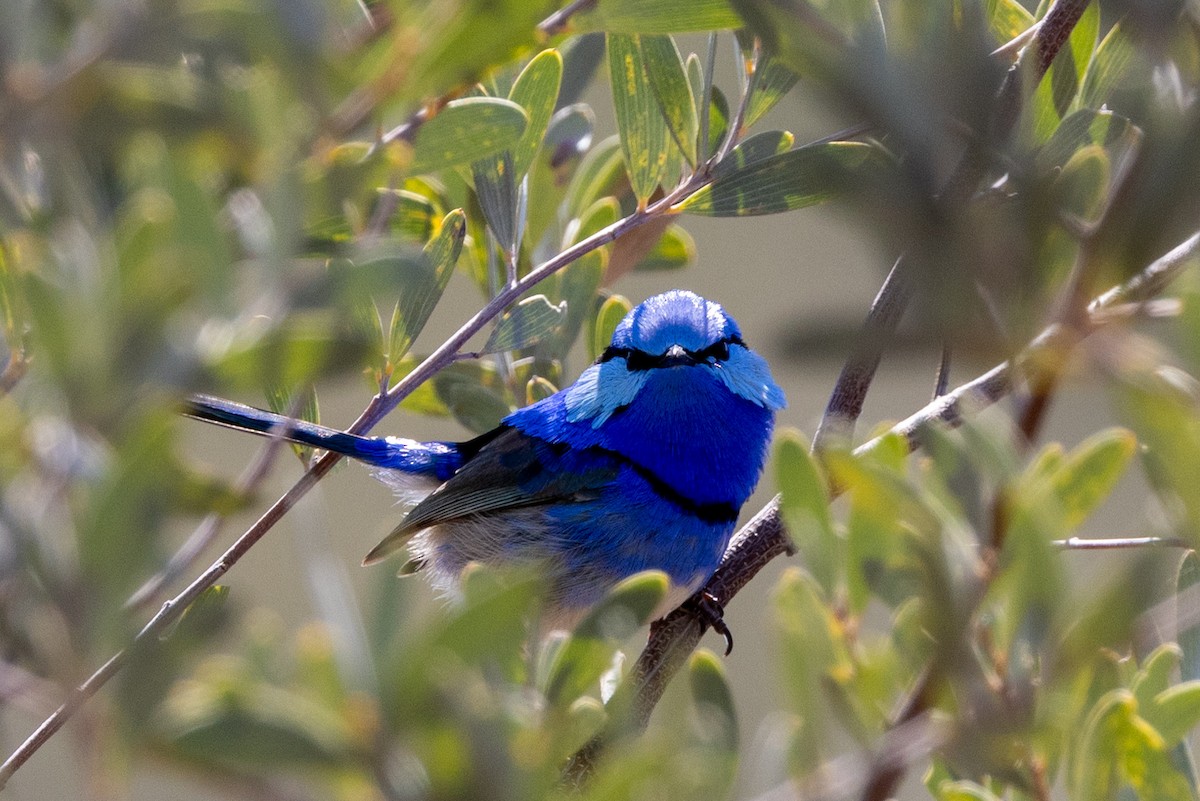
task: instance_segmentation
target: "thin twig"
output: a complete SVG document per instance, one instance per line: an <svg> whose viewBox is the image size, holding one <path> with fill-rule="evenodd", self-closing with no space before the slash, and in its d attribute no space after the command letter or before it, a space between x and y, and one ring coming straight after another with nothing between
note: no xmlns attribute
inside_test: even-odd
<svg viewBox="0 0 1200 801"><path fill-rule="evenodd" d="M587 10L596 5L597 0L575 0L554 13L538 24L537 29L543 34L547 36L555 35L565 30L569 23L572 16Z"/></svg>
<svg viewBox="0 0 1200 801"><path fill-rule="evenodd" d="M1155 547L1188 549L1192 548L1192 543L1182 538L1154 536L1107 538L1082 538L1073 536L1065 539L1051 541L1054 546L1066 550L1097 550L1134 549L1148 547Z"/></svg>
<svg viewBox="0 0 1200 801"><path fill-rule="evenodd" d="M891 428L887 436L902 435L912 451L920 447L921 432L928 426L961 424L964 408L981 409L1010 393L1014 374L1069 345L1079 336L1112 324L1118 318L1111 312L1120 307L1135 308L1160 292L1200 255L1200 231L1124 283L1098 296L1088 307L1089 328L1071 334L1061 325L1052 325L1031 341L1019 358L1005 362L940 397ZM701 634L694 618L686 611L676 610L650 628L649 642L613 700L634 704L631 714L614 722L575 754L567 768L568 776L578 781L591 772L608 744L615 738L644 728L665 687L700 641ZM779 496L775 497L735 535L720 567L700 592L709 592L727 603L760 569L779 554L790 552L791 545L779 516ZM859 446L854 452L858 456L876 450L884 439L882 435Z"/></svg>
<svg viewBox="0 0 1200 801"><path fill-rule="evenodd" d="M884 345L898 325L913 294L914 286L906 266L907 259L902 255L893 266L873 302L855 344L840 373L813 441L814 451L827 449L834 441L849 438L864 406L866 396L881 359Z"/></svg>

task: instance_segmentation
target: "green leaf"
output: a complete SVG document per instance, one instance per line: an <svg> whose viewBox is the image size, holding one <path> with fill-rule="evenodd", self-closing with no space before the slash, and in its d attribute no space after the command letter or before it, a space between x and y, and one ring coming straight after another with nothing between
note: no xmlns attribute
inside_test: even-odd
<svg viewBox="0 0 1200 801"><path fill-rule="evenodd" d="M852 184L865 172L882 168L884 161L879 151L870 145L846 142L833 142L808 146L762 159L715 180L691 195L675 207L679 211L706 216L751 216L784 212L824 202L846 193Z"/></svg>
<svg viewBox="0 0 1200 801"><path fill-rule="evenodd" d="M425 325L448 283L462 249L466 228L466 218L461 209L455 209L443 219L438 234L428 242L419 260L392 259L398 269L405 269L407 273L389 332L389 361L394 365L401 359Z"/></svg>
<svg viewBox="0 0 1200 801"><path fill-rule="evenodd" d="M1000 798L981 785L970 781L953 781L940 783L934 796L937 801L1000 801Z"/></svg>
<svg viewBox="0 0 1200 801"><path fill-rule="evenodd" d="M1109 494L1127 467L1136 449L1136 437L1127 429L1113 428L1091 436L1070 453L1053 480L1053 490L1061 503L1065 526L1069 529L1077 528Z"/></svg>
<svg viewBox="0 0 1200 801"><path fill-rule="evenodd" d="M1073 105L1080 91L1084 74L1096 48L1100 20L1099 3L1091 2L1087 7L1071 32L1067 45L1062 47L1035 89L1025 113L1027 130L1035 142L1043 142L1051 136Z"/></svg>
<svg viewBox="0 0 1200 801"><path fill-rule="evenodd" d="M729 132L730 114L729 104L722 91L713 85L709 115L709 134L708 138L709 148L704 157L708 158L717 153Z"/></svg>
<svg viewBox="0 0 1200 801"><path fill-rule="evenodd" d="M544 138L557 101L563 73L563 58L557 50L550 49L542 52L533 58L517 78L507 98L522 107L528 115L528 124L520 139L512 148L512 163L514 179L518 181L528 172Z"/></svg>
<svg viewBox="0 0 1200 801"><path fill-rule="evenodd" d="M493 235L505 254L513 254L516 248L519 222L518 212L517 178L510 151L506 151L498 155L476 162L472 166L472 174L478 201Z"/></svg>
<svg viewBox="0 0 1200 801"><path fill-rule="evenodd" d="M765 158L789 151L794 143L794 136L788 131L765 131L747 138L732 149L728 155L714 166L711 173L714 179L729 175Z"/></svg>
<svg viewBox="0 0 1200 801"><path fill-rule="evenodd" d="M774 473L777 487L780 493L780 513L787 530L802 556L806 564L828 599L834 597L844 546L835 533L829 509L829 491L820 469L811 457L808 444L798 432L786 429L779 435L775 449Z"/></svg>
<svg viewBox="0 0 1200 801"><path fill-rule="evenodd" d="M392 203L394 207L389 218L389 229L393 234L403 238L419 242L427 242L435 231L438 219L437 208L432 201L418 193L407 190L379 188L378 203Z"/></svg>
<svg viewBox="0 0 1200 801"><path fill-rule="evenodd" d="M820 597L822 592L811 576L794 567L789 567L782 574L773 592L772 603L784 698L799 721L794 752L802 770L807 772L819 766L831 747L827 736L828 718L823 689L828 683L830 674L842 667L853 668L845 663L840 634L841 629Z"/></svg>
<svg viewBox="0 0 1200 801"><path fill-rule="evenodd" d="M690 0L684 4L676 0L604 0L587 13L578 15L574 20L575 28L580 31L602 31L627 34L666 34L730 29L740 27L742 22L727 0Z"/></svg>
<svg viewBox="0 0 1200 801"><path fill-rule="evenodd" d="M1153 710L1145 715L1161 736L1167 747L1171 746L1180 741L1195 727L1200 723L1200 681L1191 681L1178 684L1159 693L1153 700Z"/></svg>
<svg viewBox="0 0 1200 801"><path fill-rule="evenodd" d="M695 721L692 730L702 751L698 761L712 777L707 783L704 798L726 798L735 775L738 758L739 731L733 697L724 668L718 658L710 651L702 649L692 655L688 663L688 680L695 711Z"/></svg>
<svg viewBox="0 0 1200 801"><path fill-rule="evenodd" d="M660 571L645 571L623 580L584 618L556 655L548 675L545 695L552 705L570 702L592 689L601 675L609 668L615 647L646 623L665 598L670 584L668 577Z"/></svg>
<svg viewBox="0 0 1200 801"><path fill-rule="evenodd" d="M618 136L612 136L598 143L584 158L573 178L564 200L564 206L571 215L578 217L598 199L611 193L615 185L619 181L623 166L622 146Z"/></svg>
<svg viewBox="0 0 1200 801"><path fill-rule="evenodd" d="M1055 182L1055 192L1057 205L1061 213L1084 224L1098 224L1106 206L1111 187L1112 166L1106 150L1097 145L1088 145L1076 152L1063 168Z"/></svg>
<svg viewBox="0 0 1200 801"><path fill-rule="evenodd" d="M590 332L588 343L589 359L595 360L611 342L613 335L618 324L632 308L630 301L622 296L614 295L605 300L601 305L596 317L595 323Z"/></svg>
<svg viewBox="0 0 1200 801"><path fill-rule="evenodd" d="M550 333L561 323L567 307L565 302L554 305L543 295L539 294L523 299L510 309L500 318L480 353L492 353L522 349L535 344Z"/></svg>
<svg viewBox="0 0 1200 801"><path fill-rule="evenodd" d="M476 161L514 146L528 127L528 118L524 110L514 102L505 99L486 97L471 97L450 102L435 115L420 126L413 143L412 158L408 165L408 172L413 175L427 173Z"/></svg>
<svg viewBox="0 0 1200 801"><path fill-rule="evenodd" d="M696 150L698 126L697 111L681 56L673 39L665 35L642 35L639 40L649 83L671 136L689 165L695 167L697 160Z"/></svg>
<svg viewBox="0 0 1200 801"><path fill-rule="evenodd" d="M607 40L609 69L619 134L626 167L631 186L640 206L644 206L658 187L665 170L669 145L669 135L665 121L648 80L638 35L609 34Z"/></svg>
<svg viewBox="0 0 1200 801"><path fill-rule="evenodd" d="M531 405L537 402L553 395L558 391L553 383L541 376L534 376L526 383L526 405Z"/></svg>
<svg viewBox="0 0 1200 801"><path fill-rule="evenodd" d="M1153 707L1155 697L1169 688L1171 678L1181 659L1181 652L1174 643L1165 643L1155 648L1150 655L1146 657L1130 686L1140 709L1144 713ZM1153 719L1147 716L1153 724Z"/></svg>
<svg viewBox="0 0 1200 801"><path fill-rule="evenodd" d="M481 433L495 428L511 410L504 397L504 384L494 365L478 361L455 363L438 373L434 380L434 385L437 395L445 404L454 418L470 430Z"/></svg>
<svg viewBox="0 0 1200 801"><path fill-rule="evenodd" d="M985 14L988 20L989 27L998 45L1003 45L1010 41L1033 25L1035 21L1034 16L1016 0L987 0Z"/></svg>
<svg viewBox="0 0 1200 801"><path fill-rule="evenodd" d="M1082 108L1099 109L1111 103L1118 89L1126 85L1145 84L1141 79L1147 76L1149 68L1146 60L1138 57L1136 44L1125 31L1125 27L1119 22L1111 28L1098 47L1083 79L1083 87L1077 103Z"/></svg>
<svg viewBox="0 0 1200 801"><path fill-rule="evenodd" d="M759 120L784 97L799 80L799 75L777 59L765 53L758 68L758 73L746 111L745 127L749 128Z"/></svg>
<svg viewBox="0 0 1200 801"><path fill-rule="evenodd" d="M688 232L680 226L672 224L664 232L652 251L635 266L634 270L646 272L670 270L683 268L694 262L696 255L696 246L694 240Z"/></svg>
<svg viewBox="0 0 1200 801"><path fill-rule="evenodd" d="M1068 116L1038 151L1035 158L1036 172L1043 174L1054 174L1066 165L1079 150L1089 145L1099 145L1119 152L1130 146L1136 135L1136 128L1125 118L1108 111L1088 109L1081 109Z"/></svg>

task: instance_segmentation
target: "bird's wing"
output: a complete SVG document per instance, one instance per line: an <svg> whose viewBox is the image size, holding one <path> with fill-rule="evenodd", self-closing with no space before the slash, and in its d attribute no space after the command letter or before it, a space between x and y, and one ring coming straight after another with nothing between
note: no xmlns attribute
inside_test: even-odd
<svg viewBox="0 0 1200 801"><path fill-rule="evenodd" d="M505 427L489 441L453 476L411 510L401 523L366 556L364 564L373 563L399 549L420 530L461 517L507 509L573 501L588 497L616 478L620 466L615 459L593 449L581 450L547 442L512 428Z"/></svg>

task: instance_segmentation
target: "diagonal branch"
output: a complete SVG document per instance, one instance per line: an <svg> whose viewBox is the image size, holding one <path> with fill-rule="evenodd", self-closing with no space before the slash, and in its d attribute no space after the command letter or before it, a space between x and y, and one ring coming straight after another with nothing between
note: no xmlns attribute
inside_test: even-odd
<svg viewBox="0 0 1200 801"><path fill-rule="evenodd" d="M889 430L889 435L900 434L906 438L911 451L919 448L921 431L931 426L961 424L964 411L988 407L1011 392L1016 375L1035 372L1048 356L1065 353L1088 334L1134 315L1141 304L1156 296L1189 265L1200 257L1200 231L1126 281L1095 298L1087 307L1087 316L1078 327L1054 323L1028 344L1020 356L999 365L933 401ZM608 745L618 738L641 732L670 681L699 643L702 634L692 614L679 608L652 626L648 644L609 705L630 705L630 714L618 718L575 754L565 770L570 778L578 782L591 773ZM774 497L734 538L719 568L702 590L727 601L775 557L792 550L779 514L779 496ZM884 437L876 437L855 449L855 454L869 453L879 447ZM886 781L878 789L888 789Z"/></svg>
<svg viewBox="0 0 1200 801"><path fill-rule="evenodd" d="M863 325L860 336L842 369L814 439L814 449L819 450L831 444L831 440L851 435L881 360L884 347L897 326L914 293L916 285L915 260L903 253L896 262L880 290ZM1029 45L1006 75L997 93L994 119L992 125L994 141L1002 141L1007 138L1018 119L1023 78L1029 74L1036 81L1044 75L1084 12L1090 0L1058 0L1044 18L1033 28ZM968 203L983 175L984 164L974 148L968 148L938 199L945 208L957 208ZM1031 65L1024 64L1026 53L1036 53L1037 61Z"/></svg>

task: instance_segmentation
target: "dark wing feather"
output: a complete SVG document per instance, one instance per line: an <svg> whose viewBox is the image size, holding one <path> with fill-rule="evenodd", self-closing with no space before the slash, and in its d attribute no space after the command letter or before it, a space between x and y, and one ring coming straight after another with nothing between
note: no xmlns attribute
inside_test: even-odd
<svg viewBox="0 0 1200 801"><path fill-rule="evenodd" d="M591 449L580 451L564 445L555 445L506 426L489 441L453 476L411 510L401 523L366 556L364 564L373 563L404 546L408 539L423 529L466 516L516 508L571 501L590 496L616 478L619 466L613 458Z"/></svg>

